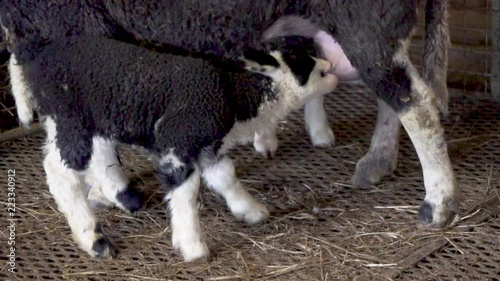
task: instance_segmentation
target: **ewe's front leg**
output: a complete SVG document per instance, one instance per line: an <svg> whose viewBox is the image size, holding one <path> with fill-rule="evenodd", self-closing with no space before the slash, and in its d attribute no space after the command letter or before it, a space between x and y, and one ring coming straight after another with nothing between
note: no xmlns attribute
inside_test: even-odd
<svg viewBox="0 0 500 281"><path fill-rule="evenodd" d="M324 107L324 96L319 96L306 103L304 110L304 117L305 121L306 129L310 137L311 141L314 146L325 147L334 145L335 139L333 131L330 127L328 123L328 119Z"/></svg>
<svg viewBox="0 0 500 281"><path fill-rule="evenodd" d="M426 192L424 201L420 208L418 216L421 223L428 227L444 227L454 219L458 211L458 195L459 191L456 185L456 181L447 150L443 127L441 126L438 105L435 94L432 90L419 76L417 71L409 61L406 49L402 48L396 55L394 59L395 65L393 69L383 72L388 74L385 80L378 84L393 90L392 94L385 97L397 113L417 152L422 167Z"/></svg>
<svg viewBox="0 0 500 281"><path fill-rule="evenodd" d="M366 155L361 158L357 163L355 172L350 181L357 186L365 186L379 183L383 177L389 175L396 169L399 143L400 120L394 110L383 101L378 98L378 111L377 122L374 134L372 138L370 148Z"/></svg>
<svg viewBox="0 0 500 281"><path fill-rule="evenodd" d="M232 213L236 218L241 219L250 224L260 223L268 218L269 212L265 206L259 202L247 191L243 187L241 183L236 176L233 162L226 156L213 164L210 164L203 168L203 177L210 189L222 195Z"/></svg>
<svg viewBox="0 0 500 281"><path fill-rule="evenodd" d="M426 191L425 199L419 210L418 217L421 223L429 227L436 228L444 227L452 221L458 211L458 195L459 191L456 186L456 181L447 150L447 145L444 136L444 130L440 123L439 112L434 94L431 91L423 82L419 81L416 87L416 97L417 101L406 110L399 113L400 120L408 133L412 142L415 147L422 166Z"/></svg>
<svg viewBox="0 0 500 281"><path fill-rule="evenodd" d="M172 243L174 248L180 250L185 261L193 261L199 259L209 257L209 250L203 238L198 212L200 207L197 202L200 182L200 172L198 168L194 168L187 164L181 163L175 160L177 158L172 158L174 161L163 163L158 174L160 178L169 192L165 198L168 202L171 216L172 236Z"/></svg>

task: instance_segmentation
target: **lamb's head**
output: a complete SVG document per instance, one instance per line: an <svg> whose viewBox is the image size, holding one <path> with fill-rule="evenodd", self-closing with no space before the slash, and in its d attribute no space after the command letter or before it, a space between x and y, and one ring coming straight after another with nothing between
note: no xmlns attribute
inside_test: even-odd
<svg viewBox="0 0 500 281"><path fill-rule="evenodd" d="M249 49L244 54L244 58L245 68L250 71L260 73L273 79L274 85L274 89L277 94L279 99L283 99L289 101L292 107L297 107L314 97L328 93L334 90L338 82L338 78L334 75L330 74L331 65L328 61L310 56L308 53L300 49L289 49L285 51L276 51L266 52L253 49Z"/></svg>

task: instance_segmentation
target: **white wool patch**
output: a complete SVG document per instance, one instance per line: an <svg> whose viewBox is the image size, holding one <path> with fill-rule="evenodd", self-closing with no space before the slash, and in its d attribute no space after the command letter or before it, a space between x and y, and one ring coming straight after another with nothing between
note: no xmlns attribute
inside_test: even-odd
<svg viewBox="0 0 500 281"><path fill-rule="evenodd" d="M9 63L9 71L11 86L12 93L14 97L19 118L20 122L25 126L27 126L32 122L33 118L32 92L28 85L23 73L22 66L18 64L17 60L14 54L12 54Z"/></svg>

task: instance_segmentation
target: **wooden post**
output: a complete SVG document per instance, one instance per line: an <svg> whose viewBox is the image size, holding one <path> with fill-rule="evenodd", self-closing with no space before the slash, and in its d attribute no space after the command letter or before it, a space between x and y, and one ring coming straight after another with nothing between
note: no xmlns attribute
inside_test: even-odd
<svg viewBox="0 0 500 281"><path fill-rule="evenodd" d="M493 0L492 3L492 63L491 90L493 97L496 101L500 101L500 0Z"/></svg>

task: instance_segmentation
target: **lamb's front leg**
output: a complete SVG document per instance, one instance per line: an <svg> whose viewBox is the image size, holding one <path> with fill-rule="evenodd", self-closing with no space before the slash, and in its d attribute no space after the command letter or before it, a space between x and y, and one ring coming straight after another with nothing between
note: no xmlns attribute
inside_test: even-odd
<svg viewBox="0 0 500 281"><path fill-rule="evenodd" d="M314 146L318 146L323 147L334 145L335 139L333 131L330 127L328 123L327 115L324 108L324 96L320 96L314 99L313 99L306 104L304 110L304 118L307 131L310 137L311 141Z"/></svg>
<svg viewBox="0 0 500 281"><path fill-rule="evenodd" d="M200 182L200 170L196 167L191 167L190 165L173 161L174 163L171 162L165 163L160 167L159 176L168 189L170 190L165 199L169 201L169 207L171 215L172 237L173 248L180 250L185 261L191 261L207 257L209 256L209 250L203 238L199 218L198 211L199 207L197 201Z"/></svg>
<svg viewBox="0 0 500 281"><path fill-rule="evenodd" d="M74 132L62 129L59 135L53 118L47 117L43 121L47 134L47 138L45 146L45 156L43 164L50 192L57 204L59 211L64 214L71 229L73 238L80 248L87 252L91 257L106 258L114 256L115 252L113 246L107 236L103 233L94 213L88 204L84 188L83 176L81 172L69 167L67 158L63 159L61 155L61 150L56 143L57 139L65 144L64 149L72 152L72 155L81 155L81 159L85 158L85 146L72 146L73 143L85 143L76 141L72 137Z"/></svg>
<svg viewBox="0 0 500 281"><path fill-rule="evenodd" d="M440 122L439 112L435 95L430 88L425 85L415 73L411 77L414 88L415 102L403 110L397 113L416 150L421 163L424 177L424 183L426 191L425 199L419 210L418 217L420 222L428 227L437 228L441 228L453 222L458 212L459 206L459 191L454 173L448 153L444 134L444 130Z"/></svg>
<svg viewBox="0 0 500 281"><path fill-rule="evenodd" d="M267 128L255 133L254 138L254 147L257 152L267 158L274 158L278 147L278 140L276 134L276 127Z"/></svg>
<svg viewBox="0 0 500 281"><path fill-rule="evenodd" d="M325 147L334 145L335 141L334 134L328 123L327 115L325 111L323 103L324 101L324 97L320 96L306 103L304 110L304 118L306 126L306 129L314 146ZM274 157L278 148L278 140L276 134L276 128L268 128L258 132L255 132L254 143L254 147L257 152L265 157L271 158Z"/></svg>
<svg viewBox="0 0 500 281"><path fill-rule="evenodd" d="M244 188L236 176L235 169L232 160L225 156L214 163L204 166L202 175L207 184L210 189L222 195L232 213L236 218L241 219L250 224L255 224L263 221L267 219L269 215L269 212L265 206L259 202L249 193Z"/></svg>

